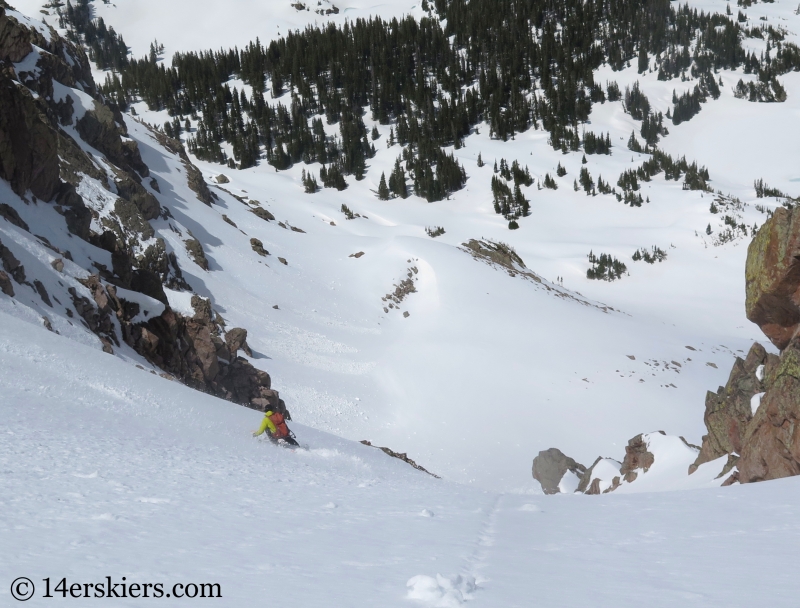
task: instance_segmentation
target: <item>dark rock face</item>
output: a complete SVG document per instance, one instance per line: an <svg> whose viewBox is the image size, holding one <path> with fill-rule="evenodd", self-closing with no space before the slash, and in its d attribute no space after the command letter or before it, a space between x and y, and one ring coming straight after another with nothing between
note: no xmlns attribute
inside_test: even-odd
<svg viewBox="0 0 800 608"><path fill-rule="evenodd" d="M13 190L22 197L29 189L37 198L47 201L52 200L60 187L57 135L41 107L27 90L17 86L8 76L0 72L0 161L0 177L10 183ZM3 20L0 16L0 28Z"/></svg>
<svg viewBox="0 0 800 608"><path fill-rule="evenodd" d="M157 274L148 270L134 270L131 276L130 288L134 291L140 292L153 298L168 306L168 300L162 282Z"/></svg>
<svg viewBox="0 0 800 608"><path fill-rule="evenodd" d="M152 220L158 218L162 211L161 207L156 197L146 191L144 187L139 183L131 178L129 174L122 174L114 181L120 196L129 201L137 208L145 220Z"/></svg>
<svg viewBox="0 0 800 608"><path fill-rule="evenodd" d="M796 475L800 474L800 338L795 338L782 353L779 363L773 368L766 379L769 387L755 416L748 427L738 465L740 483L747 483Z"/></svg>
<svg viewBox="0 0 800 608"><path fill-rule="evenodd" d="M169 309L160 316L143 325L127 327L125 340L157 366L180 379L190 386L252 408L261 410L270 405L279 410L285 408L275 391L271 391L271 379L267 373L257 369L244 359L234 355L220 335L222 331L215 319L208 301L195 296L191 302L196 312L193 317L187 318Z"/></svg>
<svg viewBox="0 0 800 608"><path fill-rule="evenodd" d="M0 241L0 262L3 268L18 284L26 284L26 275L24 267L8 248L6 247Z"/></svg>
<svg viewBox="0 0 800 608"><path fill-rule="evenodd" d="M771 219L763 225L749 247L746 268L746 306L747 318L758 325L771 341L781 350L786 348L800 327L800 211L778 208Z"/></svg>
<svg viewBox="0 0 800 608"><path fill-rule="evenodd" d="M6 60L14 63L19 62L23 59L33 50L31 42L31 32L26 28L17 23L16 20L5 17L5 9L0 5L0 60Z"/></svg>
<svg viewBox="0 0 800 608"><path fill-rule="evenodd" d="M34 280L34 286L41 299L47 306L51 308L53 307L48 293L43 283L38 280Z"/></svg>
<svg viewBox="0 0 800 608"><path fill-rule="evenodd" d="M134 142L123 142L121 137L128 134L121 119L118 124L113 111L107 106L95 101L95 110L87 112L81 119L77 121L76 128L82 139L90 145L103 153L114 165L128 172L135 171L142 177L149 177L149 170L142 160L138 149L138 145Z"/></svg>
<svg viewBox="0 0 800 608"><path fill-rule="evenodd" d="M168 251L163 239L157 238L143 252L135 246L156 236L150 221L171 214L141 182L150 174L135 143L124 139L127 133L122 113L97 95L86 53L51 30L49 39L7 14L5 1L0 0L0 175L26 203L31 194L42 203L54 205L70 233L111 254L111 268L95 262L83 284L89 292L73 287L67 290L73 302L66 314L97 335L108 353L128 345L167 374L195 388L255 409L270 408L288 415L284 401L271 387L270 376L237 355L240 350L251 356L245 329L237 328L224 334L224 320L213 311L209 301L193 297L194 314L188 317L171 310L164 287L189 290L174 252ZM0 244L0 292L15 297L15 283L29 285L49 307L57 294L48 294L44 283L32 277L33 284L27 282L25 270L9 249ZM210 206L215 199L198 169L191 164L180 143L153 132L160 142L184 161L188 182L200 201ZM162 303L164 312L141 323L140 304L119 297L117 287L140 292ZM83 179L95 180L91 188L105 188L108 194L102 216L94 207L90 210L78 193ZM94 99L94 108L80 116L72 96L53 95L56 83L82 90ZM36 235L37 225L28 226L12 207L0 201L0 218ZM13 65L34 53L34 45L44 50L38 57L35 70L17 73ZM186 245L199 266L209 269L201 243L193 238ZM56 273L64 271L64 259L73 260L69 252L53 251L62 256L51 263ZM101 154L109 161L101 166L94 159ZM64 125L75 125L75 132L62 129ZM151 187L158 192L158 182L151 180ZM95 149L85 153L84 142Z"/></svg>
<svg viewBox="0 0 800 608"><path fill-rule="evenodd" d="M566 472L570 471L579 477L583 476L586 471L586 467L578 463L574 460L564 454L556 448L551 448L547 450L540 451L537 457L533 460L532 472L533 478L540 482L545 494L555 494L560 492L559 485Z"/></svg>
<svg viewBox="0 0 800 608"><path fill-rule="evenodd" d="M696 461L690 468L690 474L702 464L716 459L727 454L741 454L748 425L752 419L751 402L753 396L766 390L765 383L757 377L757 371L760 366L768 367L776 365L778 358L774 355L769 355L761 344L754 343L745 359L737 358L725 387L720 387L716 393L708 392L706 398L704 421L708 432L703 438L701 450Z"/></svg>
<svg viewBox="0 0 800 608"><path fill-rule="evenodd" d="M504 267L512 271L526 268L522 259L518 256L514 250L505 245L484 240L478 240L473 239L462 245L476 256L487 259L496 264Z"/></svg>
<svg viewBox="0 0 800 608"><path fill-rule="evenodd" d="M14 208L4 203L0 203L0 217L2 217L12 224L26 231L30 231L29 227L21 218Z"/></svg>

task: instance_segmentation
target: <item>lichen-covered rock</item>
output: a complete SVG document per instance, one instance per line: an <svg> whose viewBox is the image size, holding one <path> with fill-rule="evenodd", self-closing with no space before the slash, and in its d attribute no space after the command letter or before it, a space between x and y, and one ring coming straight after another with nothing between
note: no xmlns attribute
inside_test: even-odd
<svg viewBox="0 0 800 608"><path fill-rule="evenodd" d="M800 211L781 208L777 208L773 216L760 229L749 247L746 266L746 308L747 318L758 325L771 341L781 350L786 348L800 327Z"/></svg>
<svg viewBox="0 0 800 608"><path fill-rule="evenodd" d="M704 421L708 432L703 438L701 450L695 463L690 467L689 472L693 473L699 466L728 454L741 453L747 428L752 418L751 400L754 396L766 390L765 382L759 378L758 370L763 366L761 378L765 377L763 371L766 367L777 363L777 357L767 353L762 345L754 343L745 359L737 358L734 364L727 383L724 387L720 387L716 393L708 392L706 398Z"/></svg>
<svg viewBox="0 0 800 608"><path fill-rule="evenodd" d="M574 473L579 479L586 471L586 467L567 456L557 448L550 448L550 449L542 451L533 459L532 472L533 478L539 481L545 494L555 494L560 492L559 486L564 476L568 471Z"/></svg>
<svg viewBox="0 0 800 608"><path fill-rule="evenodd" d="M747 483L796 475L800 474L800 338L795 338L786 348L782 354L779 362L767 377L766 381L769 387L754 418L748 427L738 465L739 479L740 483Z"/></svg>

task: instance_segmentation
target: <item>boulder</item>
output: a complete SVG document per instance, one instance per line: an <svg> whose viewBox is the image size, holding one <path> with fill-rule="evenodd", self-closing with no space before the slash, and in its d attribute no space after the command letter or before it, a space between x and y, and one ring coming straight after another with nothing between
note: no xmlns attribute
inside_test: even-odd
<svg viewBox="0 0 800 608"><path fill-rule="evenodd" d="M559 486L564 476L568 471L573 473L580 478L586 471L586 467L567 456L557 448L550 448L550 449L539 452L538 456L534 458L533 462L532 471L533 478L539 481L545 494L555 494L560 492Z"/></svg>
<svg viewBox="0 0 800 608"><path fill-rule="evenodd" d="M248 357L253 357L253 353L247 343L247 330L240 328L234 328L226 333L225 340L230 356L231 360L235 359L238 351L243 350Z"/></svg>
<svg viewBox="0 0 800 608"><path fill-rule="evenodd" d="M760 229L749 247L746 266L746 308L747 318L758 325L768 338L781 350L786 348L800 327L800 211L780 207Z"/></svg>
<svg viewBox="0 0 800 608"><path fill-rule="evenodd" d="M250 242L252 250L261 256L265 257L269 255L269 253L264 247L262 241L256 238L251 238Z"/></svg>
<svg viewBox="0 0 800 608"><path fill-rule="evenodd" d="M267 210L260 207L256 207L251 209L250 211L260 218L266 221L274 221L275 219L274 215Z"/></svg>

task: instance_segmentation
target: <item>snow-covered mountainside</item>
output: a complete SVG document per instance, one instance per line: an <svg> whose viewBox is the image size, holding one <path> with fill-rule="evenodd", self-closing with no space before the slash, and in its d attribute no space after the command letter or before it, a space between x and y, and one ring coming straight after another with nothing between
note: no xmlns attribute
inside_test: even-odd
<svg viewBox="0 0 800 608"><path fill-rule="evenodd" d="M249 437L260 414L134 369L120 360L0 313L0 483L1 605L14 605L8 585L18 577L28 576L38 589L29 606L47 606L61 598L43 599L44 581L101 585L109 575L121 596L123 584L161 584L165 595L176 584L220 584L223 605L237 607L276 600L309 608L329 606L482 606L625 606L751 606L763 603L788 608L796 604L797 582L784 568L796 555L800 532L796 523L800 488L795 479L706 491L591 497L488 493L428 476L376 450L300 425L293 426L301 443L311 446L309 451L289 451ZM136 606L146 599L112 599L114 606ZM189 601L161 598L158 603L172 607Z"/></svg>
<svg viewBox="0 0 800 608"><path fill-rule="evenodd" d="M745 354L760 332L743 319L742 270L752 227L764 223L764 212L780 204L776 198L757 199L752 183L759 178L778 190L792 192L794 139L785 135L795 106L795 72L780 78L789 94L784 104L753 103L734 97L732 88L740 78L751 79L740 70L720 70L720 99L708 101L692 120L670 127L659 148L708 167L714 192L688 190L661 174L642 184L641 194L651 201L638 208L622 204L612 196L588 196L571 188L581 172L583 151L564 154L548 145L548 132L531 129L507 141L491 138L486 125L453 152L468 173L467 187L432 205L418 197L380 201L376 196L381 174L390 174L401 147L386 147L393 127L365 118L367 129L377 128L376 152L362 181L349 180L348 189L303 193L302 171L319 172L319 163L277 171L266 162L241 172L193 158L220 201L209 208L199 206L182 181L156 195L174 219L153 221L154 230L175 253L191 290L211 300L229 325L248 328L250 345L264 356L253 363L269 371L298 420L355 439L367 439L407 452L449 478L495 487L524 487L530 485L529 459L540 449L556 444L585 462L599 453L614 453L641 430L662 429L698 443L704 431L700 414L706 390L723 384L735 356ZM639 167L649 156L626 149L631 133L641 127L620 101L594 104L586 130L609 134L612 155L586 155L589 174L612 184L626 169ZM536 185L548 174L560 185L558 190L523 187L532 211L514 232L492 206L493 164L503 159L528 167ZM174 184L181 160L156 144L154 134L138 121L159 125L172 118L137 101L124 120L157 182ZM596 82L616 81L621 90L637 81L656 111L670 110L672 92L691 91L698 81L658 80L657 71L638 74L636 67L598 70ZM464 245L474 238L509 243L542 283L511 276L505 268L477 262ZM171 51L210 47L204 27L184 27L189 11L160 12L159 26L182 31ZM150 13L147 3L96 6L96 11L125 38L142 35L130 12ZM587 280L589 252L610 254L627 264L627 275L615 282ZM749 8L750 24L781 24L795 17L792 7L778 3ZM207 272L192 262L185 248L189 230L202 245L210 265ZM411 273L415 288L395 310L384 301ZM656 247L668 255L662 263L633 262L633 253ZM292 28L324 20L321 15L290 9ZM266 223L250 212L259 206L278 219ZM279 34L265 25L257 34L264 44ZM255 237L271 255L263 258L250 245ZM760 49L764 41L746 37L744 47ZM225 43L240 30L221 25ZM446 232L434 240L424 230L441 226ZM251 5L226 3L230 15ZM289 104L288 95L274 102L268 85L266 102ZM253 95L246 83L233 81L230 85ZM167 292L178 310L182 295ZM32 2L22 4L33 14L41 7ZM239 47L255 36L245 29ZM347 221L342 206L360 216ZM230 183L212 186L221 173ZM563 178L555 174L559 164L568 171Z"/></svg>
<svg viewBox="0 0 800 608"><path fill-rule="evenodd" d="M798 586L780 574L796 552L796 480L721 488L738 480L741 453L747 482L796 474L800 461L792 406L800 381L796 255L800 253L800 214L796 212L800 65L797 9L784 1L731 7L717 0L681 6L657 0L621 13L611 3L559 0L551 11L519 5L507 19L489 9L508 0L366 3L151 2L0 2L0 537L3 580L24 576L83 583L108 574L139 582L220 583L229 606L246 606L265 594L299 606L458 605L468 600L491 606L635 605L793 605ZM289 412L302 449L290 452L250 437L265 408ZM405 453L441 480L386 454Z"/></svg>

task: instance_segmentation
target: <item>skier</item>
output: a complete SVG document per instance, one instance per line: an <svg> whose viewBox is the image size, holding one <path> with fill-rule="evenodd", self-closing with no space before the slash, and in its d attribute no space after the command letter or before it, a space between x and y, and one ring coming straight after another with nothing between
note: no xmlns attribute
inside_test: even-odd
<svg viewBox="0 0 800 608"><path fill-rule="evenodd" d="M281 441L292 446L298 446L298 445L287 425L286 420L283 414L267 408L265 412L265 416L259 429L253 432L253 437L257 437L266 432L270 441L279 445Z"/></svg>

